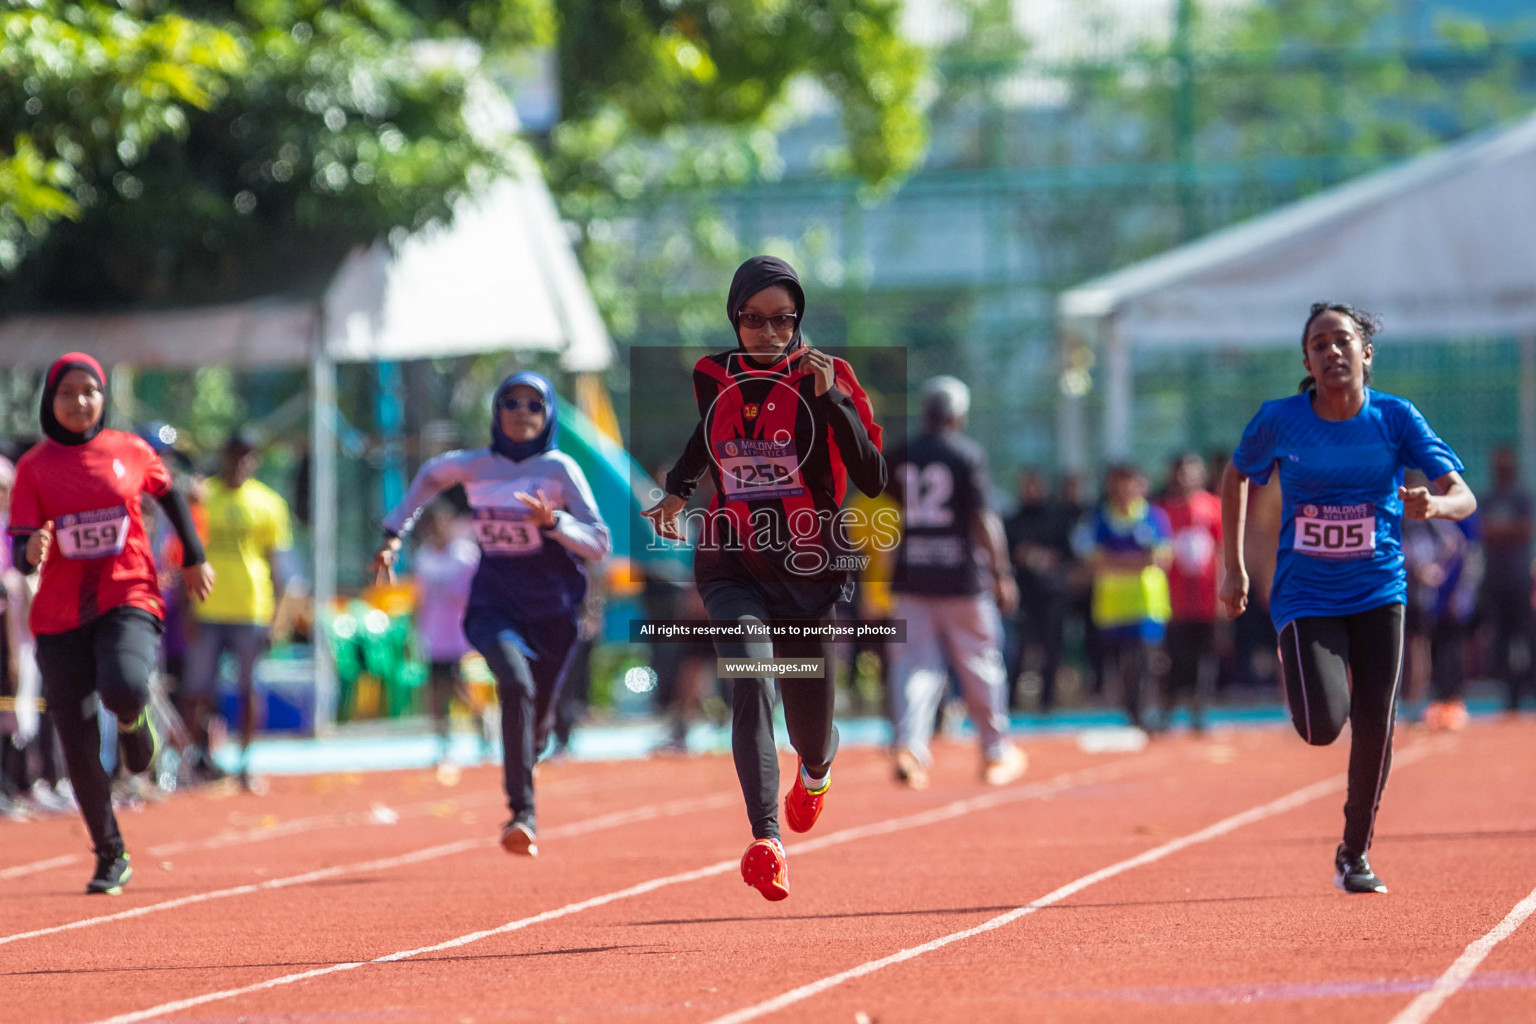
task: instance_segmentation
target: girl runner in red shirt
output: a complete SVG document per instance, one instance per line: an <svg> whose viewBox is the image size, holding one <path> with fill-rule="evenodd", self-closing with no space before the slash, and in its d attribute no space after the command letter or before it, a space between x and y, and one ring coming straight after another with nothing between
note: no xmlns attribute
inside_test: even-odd
<svg viewBox="0 0 1536 1024"><path fill-rule="evenodd" d="M111 804L110 781L100 760L96 702L118 719L122 763L131 772L144 772L153 761L157 743L147 712L150 676L156 665L163 610L150 544L141 515L141 494L148 493L160 503L183 544L183 573L188 593L206 599L214 583L184 497L172 489L170 473L149 445L133 434L104 429L106 378L94 357L71 352L57 361L47 374L40 412L45 439L28 451L17 464L9 528L15 564L23 573L42 573L30 615L45 698L59 734L77 801L93 842L98 864L86 892L117 895L133 873Z"/></svg>
<svg viewBox="0 0 1536 1024"><path fill-rule="evenodd" d="M694 368L694 387L701 420L683 456L667 476L663 500L646 512L662 537L685 539L676 519L701 476L708 470L716 490L695 555L695 578L712 623L753 625L794 622L802 626L829 626L836 602L851 598L852 574L839 559L841 531L833 524L850 478L869 497L881 494L888 472L868 399L847 362L804 346L800 328L806 301L795 271L783 260L762 255L747 261L735 272L726 309L737 338L737 348L701 359ZM795 832L809 831L821 810L837 745L831 639L791 640L715 638L720 658L818 657L829 670L823 677L780 680L787 731L801 762L796 779L785 799L785 820ZM733 753L754 837L741 862L742 878L770 901L787 898L787 865L776 813L779 773L772 727L773 689L767 676L733 679Z"/></svg>

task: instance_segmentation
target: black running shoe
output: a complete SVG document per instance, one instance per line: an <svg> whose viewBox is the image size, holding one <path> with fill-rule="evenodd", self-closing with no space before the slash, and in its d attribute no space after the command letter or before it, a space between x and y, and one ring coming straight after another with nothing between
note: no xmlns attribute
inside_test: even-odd
<svg viewBox="0 0 1536 1024"><path fill-rule="evenodd" d="M147 706L131 728L119 724L119 744L124 768L133 775L147 771L153 762L158 746L158 740Z"/></svg>
<svg viewBox="0 0 1536 1024"><path fill-rule="evenodd" d="M87 894L121 895L122 887L132 878L132 871L129 855L125 852L114 854L97 854L95 872L87 887Z"/></svg>
<svg viewBox="0 0 1536 1024"><path fill-rule="evenodd" d="M1341 843L1336 852L1334 885L1341 890L1350 893L1377 893L1386 894L1388 890L1385 884L1374 872L1364 854L1356 854L1349 851Z"/></svg>
<svg viewBox="0 0 1536 1024"><path fill-rule="evenodd" d="M522 856L538 856L538 849L533 824L513 819L506 824L501 831L500 844L507 853Z"/></svg>

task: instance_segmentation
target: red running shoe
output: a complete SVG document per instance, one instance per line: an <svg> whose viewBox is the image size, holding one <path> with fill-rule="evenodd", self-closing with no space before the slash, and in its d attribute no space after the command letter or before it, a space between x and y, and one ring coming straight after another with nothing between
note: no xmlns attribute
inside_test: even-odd
<svg viewBox="0 0 1536 1024"><path fill-rule="evenodd" d="M741 861L741 873L744 881L759 891L764 898L770 901L781 901L789 895L787 886L787 861L780 845L772 839L757 839L747 848Z"/></svg>
<svg viewBox="0 0 1536 1024"><path fill-rule="evenodd" d="M817 821L822 810L825 796L830 787L830 775L825 778L819 791L813 792L806 788L801 770L797 769L794 783L784 800L785 821L789 828L798 833L808 832Z"/></svg>

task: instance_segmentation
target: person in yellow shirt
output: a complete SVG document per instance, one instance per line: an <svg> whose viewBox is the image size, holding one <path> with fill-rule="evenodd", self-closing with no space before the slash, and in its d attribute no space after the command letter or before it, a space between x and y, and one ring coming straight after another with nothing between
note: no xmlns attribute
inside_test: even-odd
<svg viewBox="0 0 1536 1024"><path fill-rule="evenodd" d="M187 674L192 718L189 722L196 744L208 751L208 723L219 689L219 662L226 651L234 655L238 668L241 751L239 778L243 789L254 789L248 770L247 751L257 724L258 710L253 692L254 666L267 644L277 605L277 583L286 583L285 558L292 545L289 508L275 491L253 478L261 456L253 439L237 431L222 448L220 473L206 482L203 499L207 515L206 555L222 583L215 599L196 606L197 634L191 650ZM208 758L203 763L209 775L220 774Z"/></svg>

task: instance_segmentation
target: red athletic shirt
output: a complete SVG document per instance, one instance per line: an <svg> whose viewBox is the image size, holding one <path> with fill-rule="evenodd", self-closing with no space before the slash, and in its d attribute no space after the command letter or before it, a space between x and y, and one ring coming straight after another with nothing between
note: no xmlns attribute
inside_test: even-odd
<svg viewBox="0 0 1536 1024"><path fill-rule="evenodd" d="M841 539L844 531L834 526L831 517L841 506L849 479L868 495L879 495L888 479L881 450L882 430L874 421L869 400L848 362L833 356L835 386L819 397L815 392L816 375L792 354L769 367L760 367L736 350L700 358L692 372L701 423L665 482L668 492L687 498L706 470L712 475L716 493L710 506L709 531L696 542L695 575L698 582L751 580L783 607L794 605L808 611L832 601L852 576Z"/></svg>
<svg viewBox="0 0 1536 1024"><path fill-rule="evenodd" d="M172 480L164 464L146 442L131 434L106 429L81 446L68 446L46 439L29 450L17 464L8 531L14 535L34 532L50 521L54 524L54 540L40 568L40 587L31 607L30 628L35 635L54 635L81 627L114 607L131 606L163 617L163 605L156 578L156 569L141 513L141 493L158 498L170 492Z"/></svg>
<svg viewBox="0 0 1536 1024"><path fill-rule="evenodd" d="M1217 579L1222 556L1223 533L1220 498L1202 489L1185 498L1164 500L1160 505L1168 516L1173 534L1174 560L1168 572L1173 620L1213 622L1217 615Z"/></svg>

